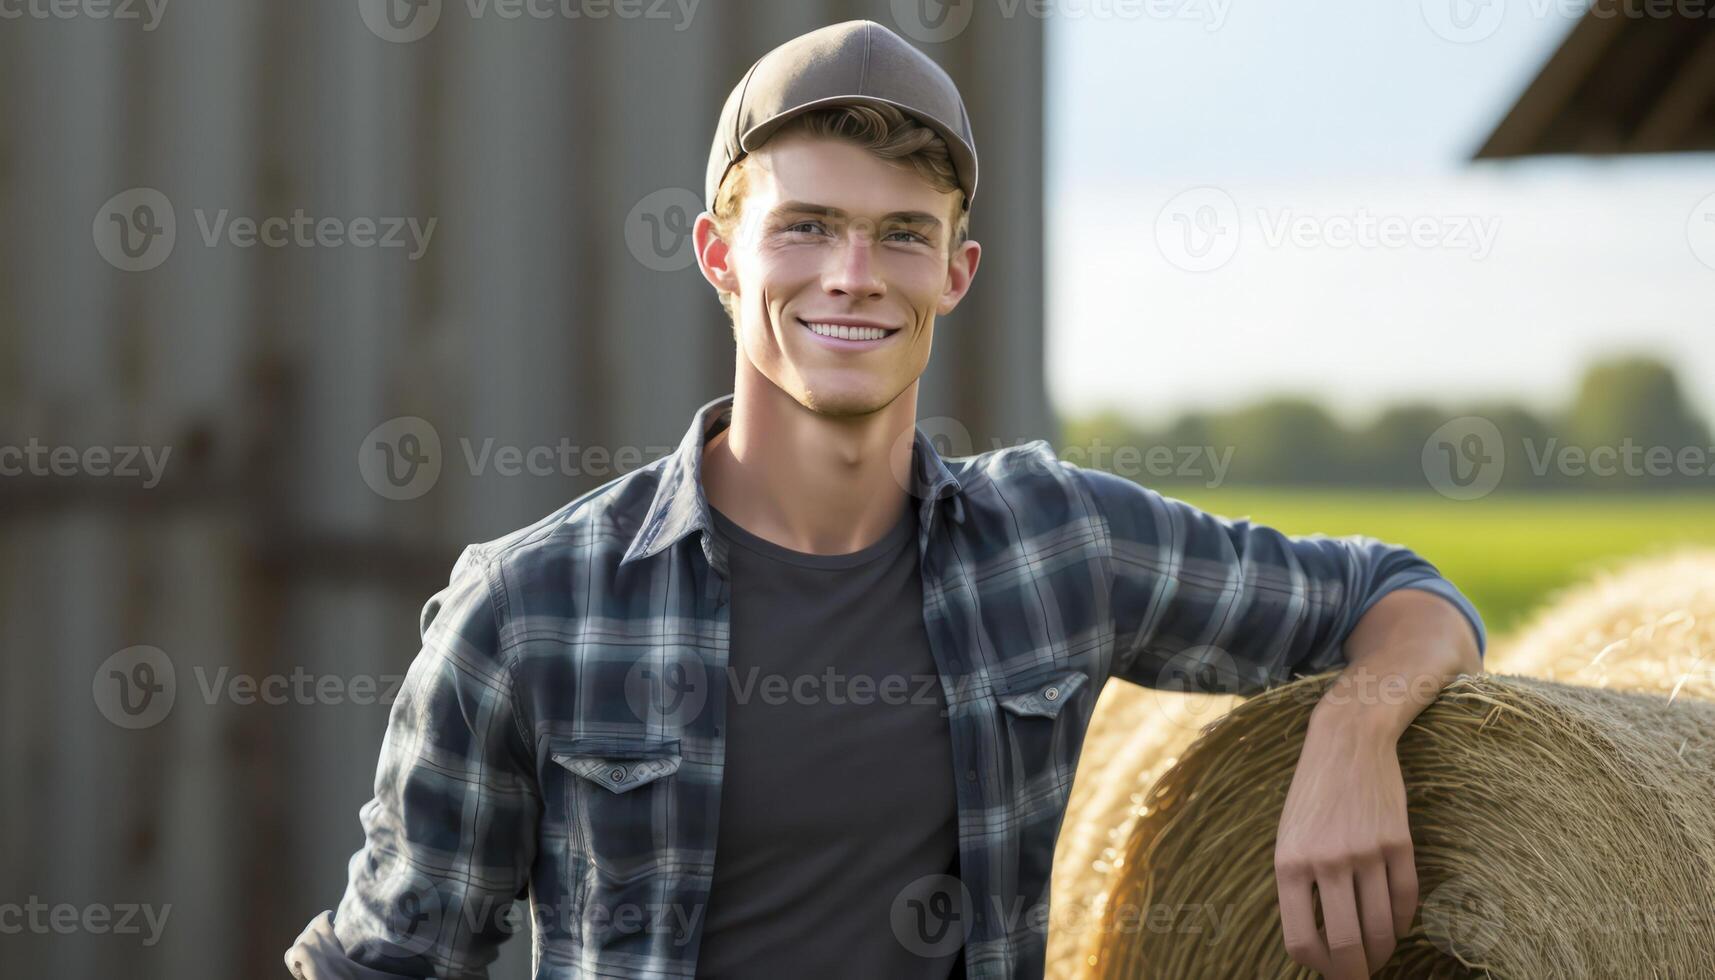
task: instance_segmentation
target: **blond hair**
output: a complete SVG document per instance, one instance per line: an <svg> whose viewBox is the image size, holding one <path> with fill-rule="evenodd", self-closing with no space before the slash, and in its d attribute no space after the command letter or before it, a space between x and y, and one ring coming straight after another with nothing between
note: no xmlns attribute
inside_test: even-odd
<svg viewBox="0 0 1715 980"><path fill-rule="evenodd" d="M886 160L903 160L939 192L961 191L945 139L892 105L839 105L807 112L783 124L769 139L797 132L815 137L850 140ZM738 161L724 174L711 212L717 234L726 241L735 242L751 158L749 154ZM949 253L969 238L969 210L955 204L954 232ZM720 290L719 299L736 329L737 316L732 292Z"/></svg>

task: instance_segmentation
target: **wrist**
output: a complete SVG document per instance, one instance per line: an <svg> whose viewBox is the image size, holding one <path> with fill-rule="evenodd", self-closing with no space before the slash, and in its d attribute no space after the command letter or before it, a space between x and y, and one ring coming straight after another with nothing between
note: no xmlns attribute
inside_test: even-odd
<svg viewBox="0 0 1715 980"><path fill-rule="evenodd" d="M1401 699L1387 699L1362 695L1336 681L1311 710L1309 731L1329 734L1341 739L1358 739L1368 742L1395 743L1421 709Z"/></svg>

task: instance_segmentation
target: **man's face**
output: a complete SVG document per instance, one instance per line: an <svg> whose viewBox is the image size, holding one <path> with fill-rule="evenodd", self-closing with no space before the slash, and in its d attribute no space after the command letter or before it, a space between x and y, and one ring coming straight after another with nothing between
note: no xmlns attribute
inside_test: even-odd
<svg viewBox="0 0 1715 980"><path fill-rule="evenodd" d="M950 251L959 193L937 191L906 164L884 161L855 143L793 134L772 140L749 157L750 172L735 242L713 240L710 215L698 219L698 255L709 281L736 294L738 344L756 370L810 411L837 416L863 415L883 409L919 378L928 363L935 316L952 311L968 288L981 250L974 241Z"/></svg>

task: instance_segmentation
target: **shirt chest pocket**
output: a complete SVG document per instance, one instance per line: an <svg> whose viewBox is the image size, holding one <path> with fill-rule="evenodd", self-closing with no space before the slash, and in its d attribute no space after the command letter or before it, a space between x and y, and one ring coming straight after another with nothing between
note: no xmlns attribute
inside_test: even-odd
<svg viewBox="0 0 1715 980"><path fill-rule="evenodd" d="M998 698L1010 753L1013 794L1032 802L1062 806L1069 791L1085 726L1090 714L1089 676L1075 668L1034 673L1011 681Z"/></svg>
<svg viewBox="0 0 1715 980"><path fill-rule="evenodd" d="M682 757L679 740L654 740L617 737L556 737L550 740L550 758L563 771L564 801L568 850L568 875L574 878L588 868L609 881L634 881L653 873L669 847Z"/></svg>

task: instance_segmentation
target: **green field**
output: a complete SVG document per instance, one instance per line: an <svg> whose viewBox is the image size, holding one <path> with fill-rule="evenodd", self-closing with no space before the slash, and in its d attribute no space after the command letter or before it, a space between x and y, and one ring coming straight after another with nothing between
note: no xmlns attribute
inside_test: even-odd
<svg viewBox="0 0 1715 980"><path fill-rule="evenodd" d="M1560 587L1584 579L1595 570L1628 557L1692 545L1715 546L1715 499L1708 495L1664 494L1494 495L1474 501L1453 501L1427 491L1419 493L1376 491L1348 492L1244 487L1216 489L1162 490L1208 511L1270 525L1288 533L1363 534L1409 547L1430 561L1478 606L1492 637L1515 626Z"/></svg>

